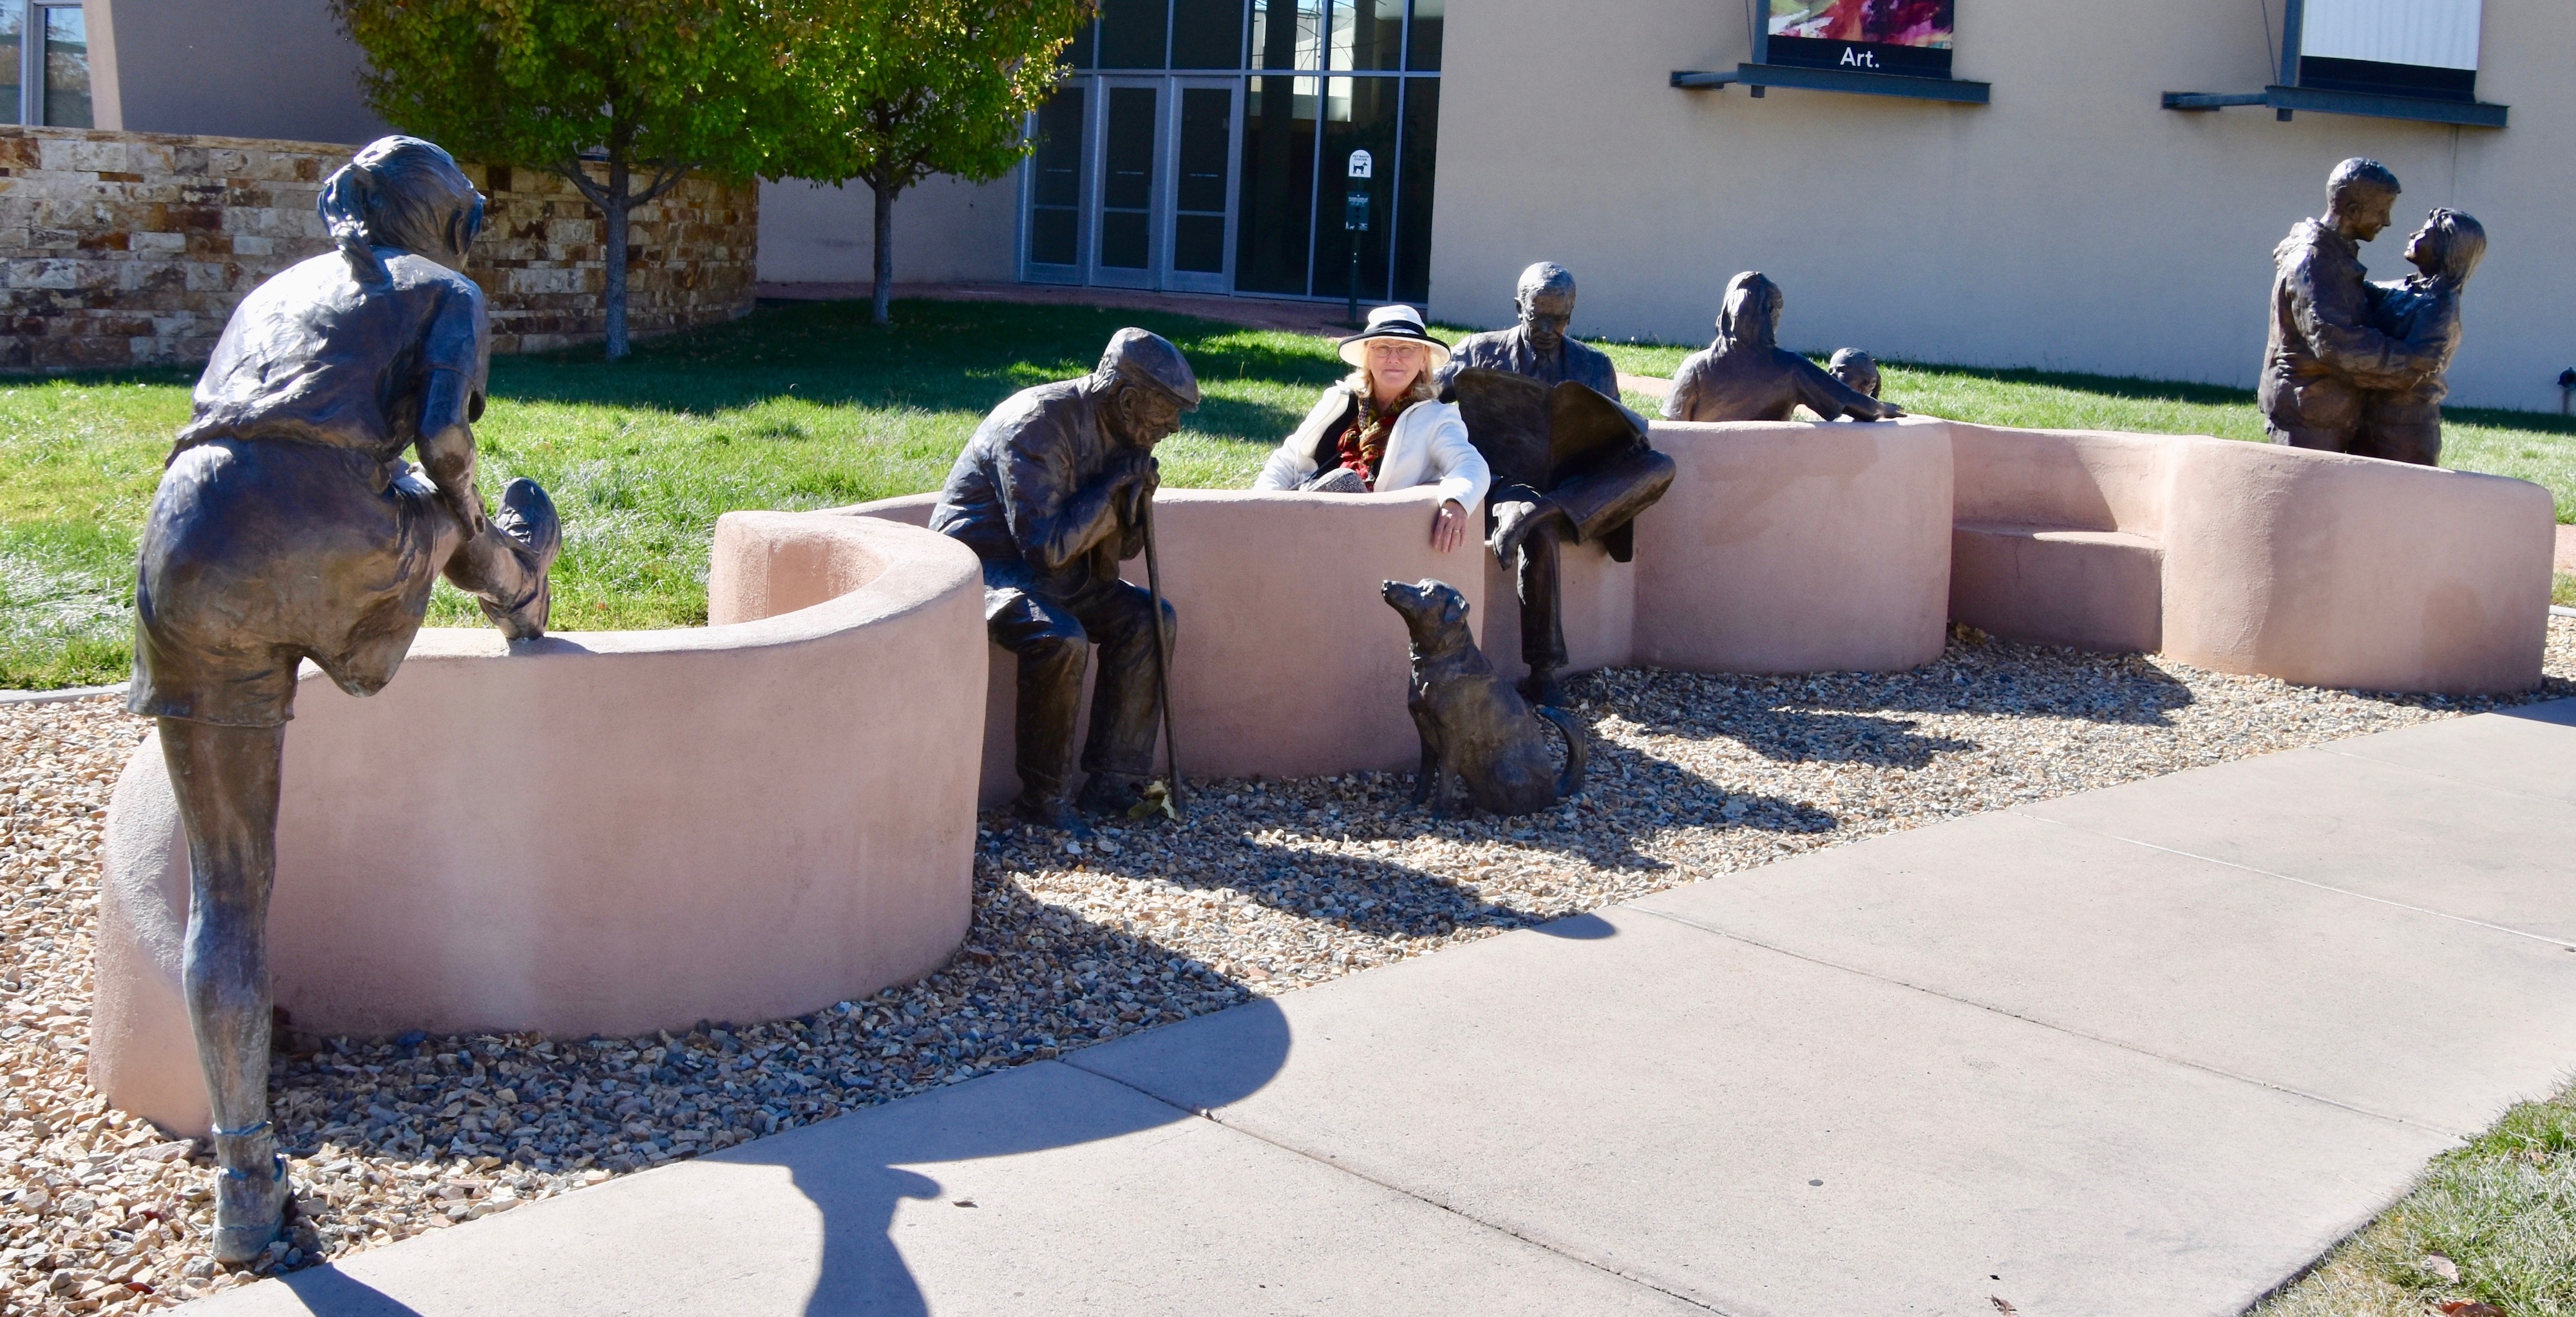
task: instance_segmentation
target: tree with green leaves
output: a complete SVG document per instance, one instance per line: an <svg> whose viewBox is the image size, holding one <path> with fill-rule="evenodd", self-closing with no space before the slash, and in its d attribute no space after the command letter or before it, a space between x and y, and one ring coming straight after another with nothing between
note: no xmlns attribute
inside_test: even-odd
<svg viewBox="0 0 2576 1317"><path fill-rule="evenodd" d="M775 145L799 113L792 52L799 41L795 15L762 0L330 0L336 17L367 57L366 92L377 114L406 131L436 141L463 159L550 171L568 180L603 216L605 233L607 357L626 356L630 214L697 172L740 181L768 172Z"/></svg>
<svg viewBox="0 0 2576 1317"><path fill-rule="evenodd" d="M802 32L793 67L806 107L787 135L769 173L837 184L858 178L870 187L874 201L873 321L888 324L893 270L892 219L899 194L934 173L983 182L1002 177L1029 153L1025 119L1054 91L1061 51L1098 10L1090 0L801 0Z"/></svg>

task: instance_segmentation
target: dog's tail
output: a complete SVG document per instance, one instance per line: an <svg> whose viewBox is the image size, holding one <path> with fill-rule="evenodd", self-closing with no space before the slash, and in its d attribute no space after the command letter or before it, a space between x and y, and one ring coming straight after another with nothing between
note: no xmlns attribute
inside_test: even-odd
<svg viewBox="0 0 2576 1317"><path fill-rule="evenodd" d="M1535 712L1554 725L1566 741L1568 750L1567 762L1556 787L1557 798L1565 799L1579 793L1583 785L1588 757L1588 745L1584 727L1569 711L1551 706L1536 706Z"/></svg>

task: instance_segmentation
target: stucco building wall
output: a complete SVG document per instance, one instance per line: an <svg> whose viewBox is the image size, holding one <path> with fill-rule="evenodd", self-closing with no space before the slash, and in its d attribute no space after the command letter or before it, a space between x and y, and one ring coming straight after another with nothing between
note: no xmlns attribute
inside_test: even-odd
<svg viewBox="0 0 2576 1317"><path fill-rule="evenodd" d="M1017 177L982 185L941 174L909 188L896 199L893 223L895 276L898 283L1004 281L1016 278ZM761 185L759 275L763 282L816 283L868 283L872 281L874 229L872 193L863 182L836 186L789 180Z"/></svg>
<svg viewBox="0 0 2576 1317"><path fill-rule="evenodd" d="M1787 290L1784 345L1962 364L2040 366L2250 386L2260 362L2272 249L2297 218L2322 212L2324 179L2337 160L2363 154L2386 162L2406 185L2396 228L2363 251L2375 278L2400 276L2404 229L2439 204L2477 214L2494 243L2466 298L2467 342L2452 372L2454 403L2555 410L2557 372L2576 362L2576 247L2565 238L2576 186L2565 145L2576 138L2576 88L2562 68L2576 41L2576 6L2535 0L2487 0L2479 99L2511 105L2511 127L2493 131L2303 112L2285 124L2261 107L2194 114L2160 109L2162 91L2253 91L2274 80L2265 7L2254 0L1985 0L1961 7L1955 76L1994 84L1989 107L1774 88L1765 96L1669 88L1673 69L1726 70L1751 57L1743 6L1682 0L1571 6L1556 0L1451 0L1431 287L1435 315L1478 325L1506 322L1514 275L1532 259L1561 260L1582 282L1577 332L1704 341L1727 277L1760 268Z"/></svg>
<svg viewBox="0 0 2576 1317"><path fill-rule="evenodd" d="M364 142L391 131L366 105L359 81L364 59L334 22L326 0L85 0L98 86L95 126L149 132L333 142Z"/></svg>

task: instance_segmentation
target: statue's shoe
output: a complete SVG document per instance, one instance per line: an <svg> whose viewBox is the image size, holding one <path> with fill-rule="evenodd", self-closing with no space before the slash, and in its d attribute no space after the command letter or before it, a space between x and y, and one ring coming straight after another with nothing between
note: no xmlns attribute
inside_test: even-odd
<svg viewBox="0 0 2576 1317"><path fill-rule="evenodd" d="M223 1265L239 1265L256 1260L281 1233L290 1196L285 1157L273 1155L269 1176L225 1167L217 1173L214 1239L215 1260Z"/></svg>
<svg viewBox="0 0 2576 1317"><path fill-rule="evenodd" d="M550 570L561 550L562 536L560 517L550 497L535 481L522 477L511 480L503 491L499 510L490 518L494 528L513 542L536 583L531 595L506 608L489 600L479 601L486 616L511 640L535 639L543 636L550 614Z"/></svg>
<svg viewBox="0 0 2576 1317"><path fill-rule="evenodd" d="M1085 813L1119 818L1137 816L1136 807L1144 801L1148 778L1142 775L1106 772L1095 772L1089 775L1077 800L1078 808Z"/></svg>
<svg viewBox="0 0 2576 1317"><path fill-rule="evenodd" d="M1060 796L1034 797L1025 794L1011 802L1011 812L1025 822L1062 831L1077 840L1086 840L1094 835L1092 827Z"/></svg>

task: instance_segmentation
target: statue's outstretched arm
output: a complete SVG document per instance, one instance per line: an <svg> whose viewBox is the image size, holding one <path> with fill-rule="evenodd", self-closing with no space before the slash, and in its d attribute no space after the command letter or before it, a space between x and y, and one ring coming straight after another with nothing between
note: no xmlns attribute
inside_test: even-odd
<svg viewBox="0 0 2576 1317"><path fill-rule="evenodd" d="M1854 390L1803 356L1782 350L1782 355L1795 362L1790 371L1801 403L1826 421L1849 415L1865 421L1905 415L1902 409Z"/></svg>

